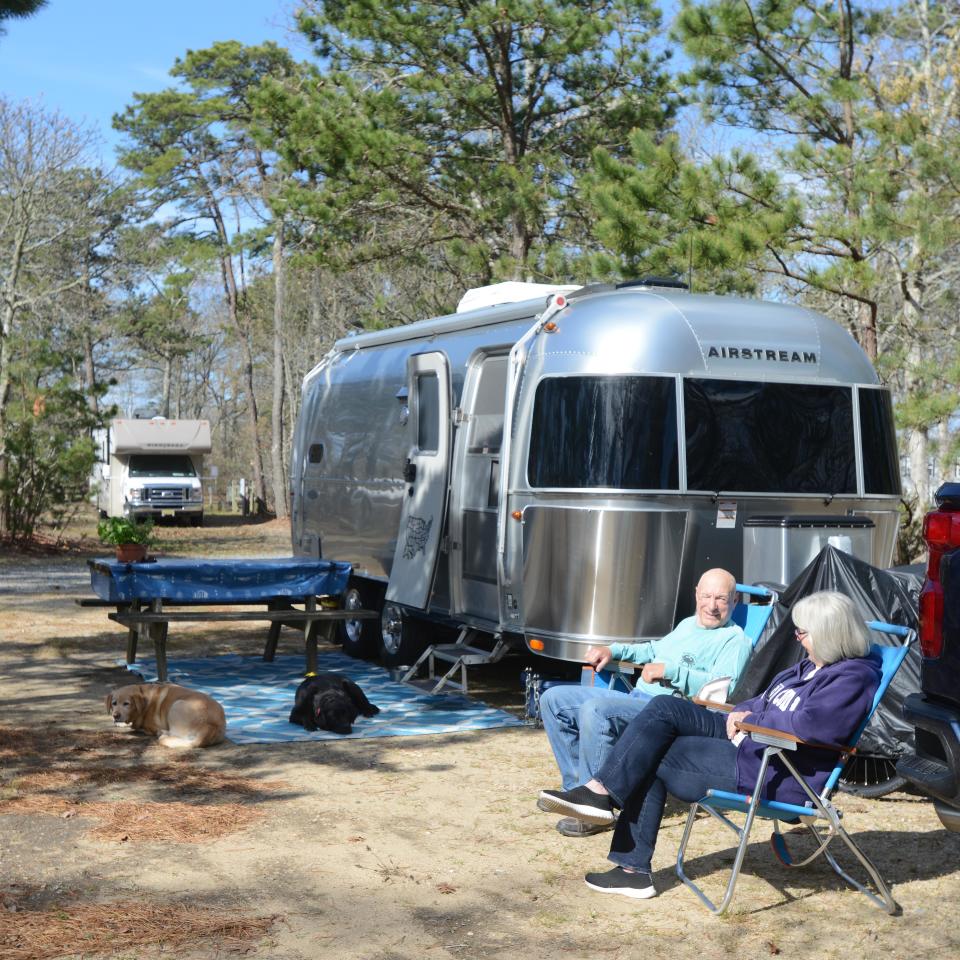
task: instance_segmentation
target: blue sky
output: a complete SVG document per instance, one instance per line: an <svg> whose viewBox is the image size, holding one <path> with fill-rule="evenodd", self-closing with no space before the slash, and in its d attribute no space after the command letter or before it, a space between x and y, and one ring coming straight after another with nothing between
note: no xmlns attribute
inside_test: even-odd
<svg viewBox="0 0 960 960"><path fill-rule="evenodd" d="M176 58L190 49L202 49L219 40L235 39L250 45L270 39L290 48L296 56L306 58L309 52L289 30L293 0L164 0L158 3L141 0L49 0L48 5L29 19L6 21L6 35L0 38L0 93L16 101L31 99L97 131L104 138L103 158L110 164L117 139L110 126L112 116L131 102L133 93L158 91L171 83L168 73Z"/></svg>

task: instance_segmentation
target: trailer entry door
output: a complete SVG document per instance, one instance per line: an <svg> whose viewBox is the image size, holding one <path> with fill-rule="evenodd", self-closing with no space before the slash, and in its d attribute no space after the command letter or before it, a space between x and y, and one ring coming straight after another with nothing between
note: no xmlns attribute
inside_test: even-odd
<svg viewBox="0 0 960 960"><path fill-rule="evenodd" d="M446 507L451 446L449 372L445 356L438 352L413 356L408 360L409 422L411 430L409 450L404 468L405 490L396 547L385 599L419 609L427 609L432 591Z"/></svg>

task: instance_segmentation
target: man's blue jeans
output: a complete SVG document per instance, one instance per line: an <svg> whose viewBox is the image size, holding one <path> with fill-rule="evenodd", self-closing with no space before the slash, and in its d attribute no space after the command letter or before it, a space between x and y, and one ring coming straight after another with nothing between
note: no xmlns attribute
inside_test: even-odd
<svg viewBox="0 0 960 960"><path fill-rule="evenodd" d="M548 688L540 697L540 706L543 724L560 771L562 788L566 790L587 782L596 775L622 732L651 699L671 699L667 696L653 698L636 690L630 694L588 686L562 684Z"/></svg>
<svg viewBox="0 0 960 960"><path fill-rule="evenodd" d="M659 695L626 727L597 776L621 810L615 830L608 859L621 866L650 873L652 855L663 814L667 792L685 803L703 798L709 788L737 791L736 764L737 747L726 737L726 716L695 705L683 699Z"/></svg>

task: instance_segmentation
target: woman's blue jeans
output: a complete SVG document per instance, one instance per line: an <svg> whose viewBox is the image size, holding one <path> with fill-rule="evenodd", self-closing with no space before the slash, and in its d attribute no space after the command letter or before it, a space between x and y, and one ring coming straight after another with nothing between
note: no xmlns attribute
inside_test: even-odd
<svg viewBox="0 0 960 960"><path fill-rule="evenodd" d="M650 873L652 857L668 793L682 801L692 802L703 797L710 788L731 791L737 790L736 769L737 749L727 737L725 716L679 698L664 696L655 698L627 726L596 776L621 809L612 841L609 859L617 865Z"/></svg>

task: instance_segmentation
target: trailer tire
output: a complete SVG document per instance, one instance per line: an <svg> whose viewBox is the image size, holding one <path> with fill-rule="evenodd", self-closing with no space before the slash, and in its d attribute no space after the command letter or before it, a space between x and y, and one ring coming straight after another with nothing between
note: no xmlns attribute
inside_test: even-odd
<svg viewBox="0 0 960 960"><path fill-rule="evenodd" d="M413 665L426 647L427 643L423 622L413 617L401 606L388 602L382 608L380 620L380 661L385 667L390 668Z"/></svg>
<svg viewBox="0 0 960 960"><path fill-rule="evenodd" d="M843 792L869 799L878 798L901 789L907 784L907 780L897 774L895 761L886 757L864 754L851 757L838 782L838 789Z"/></svg>
<svg viewBox="0 0 960 960"><path fill-rule="evenodd" d="M345 654L356 659L372 659L376 657L379 646L380 623L377 619L339 621L337 635ZM348 610L359 609L379 609L379 603L370 596L370 592L352 584L343 595L343 608Z"/></svg>

